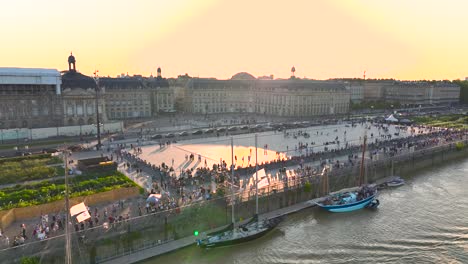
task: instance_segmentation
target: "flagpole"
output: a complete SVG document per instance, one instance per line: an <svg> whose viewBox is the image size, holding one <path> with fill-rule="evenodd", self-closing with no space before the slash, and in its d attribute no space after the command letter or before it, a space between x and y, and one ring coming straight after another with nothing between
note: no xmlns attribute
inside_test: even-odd
<svg viewBox="0 0 468 264"><path fill-rule="evenodd" d="M255 150L256 158L255 162L256 166L256 181L255 179L256 184L255 189L256 187L256 209L255 213L258 218L258 161L257 156L258 156L257 139L257 134L255 134Z"/></svg>
<svg viewBox="0 0 468 264"><path fill-rule="evenodd" d="M66 208L65 227L65 232L66 246L65 244L66 255L65 264L70 264L72 263L71 252L71 245L69 227L70 218L69 197L68 173L68 151L65 149L63 152L64 157L65 179L65 204Z"/></svg>

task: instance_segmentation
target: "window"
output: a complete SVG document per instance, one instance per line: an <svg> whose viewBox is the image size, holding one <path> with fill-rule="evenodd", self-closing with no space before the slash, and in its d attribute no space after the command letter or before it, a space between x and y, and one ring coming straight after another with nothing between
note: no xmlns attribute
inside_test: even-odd
<svg viewBox="0 0 468 264"><path fill-rule="evenodd" d="M87 106L87 114L90 115L94 114L94 109L93 105L89 104Z"/></svg>
<svg viewBox="0 0 468 264"><path fill-rule="evenodd" d="M71 116L72 114L73 116L73 106L72 105L68 105L67 108L67 115Z"/></svg>
<svg viewBox="0 0 468 264"><path fill-rule="evenodd" d="M77 105L76 112L77 110L77 115L82 116L84 114L83 107L82 105Z"/></svg>

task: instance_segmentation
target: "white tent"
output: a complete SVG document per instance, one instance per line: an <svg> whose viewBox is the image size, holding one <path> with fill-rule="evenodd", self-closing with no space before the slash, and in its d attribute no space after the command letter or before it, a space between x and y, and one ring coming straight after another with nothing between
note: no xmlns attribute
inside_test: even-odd
<svg viewBox="0 0 468 264"><path fill-rule="evenodd" d="M81 203L71 207L70 210L70 214L72 217L76 215L77 216L77 220L78 222L82 222L90 218L90 216L87 208L85 204L83 202Z"/></svg>
<svg viewBox="0 0 468 264"><path fill-rule="evenodd" d="M398 122L398 118L397 120L393 115L394 114L391 115L385 119L385 121L390 122Z"/></svg>

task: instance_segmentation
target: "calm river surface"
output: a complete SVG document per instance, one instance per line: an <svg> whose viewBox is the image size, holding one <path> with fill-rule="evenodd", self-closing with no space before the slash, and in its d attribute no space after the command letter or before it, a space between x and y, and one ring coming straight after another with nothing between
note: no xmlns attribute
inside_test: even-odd
<svg viewBox="0 0 468 264"><path fill-rule="evenodd" d="M444 166L435 167L410 175L403 175L408 184L399 188L382 190L379 196L381 204L379 209L375 211L364 210L342 214L327 213L315 207L290 216L274 231L261 239L242 245L209 250L205 250L192 246L173 253L147 260L144 264L161 263L167 264L192 263L366 263L468 263L468 160L449 163Z"/></svg>

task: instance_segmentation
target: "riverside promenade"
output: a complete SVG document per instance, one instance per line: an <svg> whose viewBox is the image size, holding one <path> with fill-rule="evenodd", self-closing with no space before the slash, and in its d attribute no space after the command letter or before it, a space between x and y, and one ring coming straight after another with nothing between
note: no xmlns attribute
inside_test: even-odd
<svg viewBox="0 0 468 264"><path fill-rule="evenodd" d="M124 252L120 255L112 256L114 257L95 261L96 263L109 264L123 264L136 263L143 260L164 254L196 244L196 236L190 236L149 247L135 251ZM305 209L315 206L315 202L322 198L317 198L303 202L302 202L286 207L260 215L258 219L267 219L292 214ZM205 231L202 233L208 233L217 231L227 226L223 226L215 229ZM249 220L247 218L244 222Z"/></svg>

